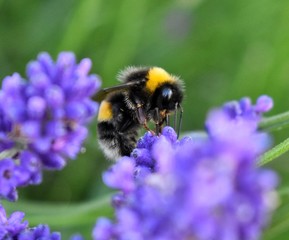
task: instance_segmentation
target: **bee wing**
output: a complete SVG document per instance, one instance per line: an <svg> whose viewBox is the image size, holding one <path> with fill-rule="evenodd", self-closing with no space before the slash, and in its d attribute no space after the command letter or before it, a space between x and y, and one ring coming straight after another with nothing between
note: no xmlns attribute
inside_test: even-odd
<svg viewBox="0 0 289 240"><path fill-rule="evenodd" d="M145 82L145 80L138 80L140 81L128 82L127 82L123 84L107 88L102 89L95 95L94 95L92 99L95 101L100 102L105 99L106 96L110 93L114 92L128 89L134 86L137 86Z"/></svg>

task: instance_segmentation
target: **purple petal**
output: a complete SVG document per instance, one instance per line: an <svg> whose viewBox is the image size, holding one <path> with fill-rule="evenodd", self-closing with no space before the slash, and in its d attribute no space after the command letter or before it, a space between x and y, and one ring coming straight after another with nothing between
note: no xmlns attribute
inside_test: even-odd
<svg viewBox="0 0 289 240"><path fill-rule="evenodd" d="M131 159L127 157L122 157L124 158L119 159L118 163L115 165L110 169L103 174L103 180L105 184L111 187L120 189L125 192L130 192L135 188L134 177L134 163Z"/></svg>
<svg viewBox="0 0 289 240"><path fill-rule="evenodd" d="M36 119L42 118L44 116L46 108L46 104L45 100L41 97L35 96L30 98L27 103L27 109L29 117Z"/></svg>
<svg viewBox="0 0 289 240"><path fill-rule="evenodd" d="M263 113L263 112L267 112L272 109L273 105L273 101L272 98L266 95L262 95L264 96L260 96L257 100L256 109L256 111Z"/></svg>

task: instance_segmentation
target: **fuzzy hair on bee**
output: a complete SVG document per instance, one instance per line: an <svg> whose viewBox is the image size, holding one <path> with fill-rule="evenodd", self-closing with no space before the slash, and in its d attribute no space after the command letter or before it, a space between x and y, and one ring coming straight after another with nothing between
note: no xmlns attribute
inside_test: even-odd
<svg viewBox="0 0 289 240"><path fill-rule="evenodd" d="M142 127L155 134L159 134L163 125L168 123L169 115L174 113L175 119L174 124L176 129L177 115L177 111L180 110L179 125L179 129L181 124L182 112L181 104L183 99L184 86L183 82L180 78L170 74L163 69L158 67L135 67L129 66L118 74L117 78L122 84L113 87L102 89L94 99L101 102L98 115L98 139L99 145L108 159L115 160L122 156L129 156L133 149L135 148L138 136L138 132ZM153 131L147 126L151 120L157 128Z"/></svg>

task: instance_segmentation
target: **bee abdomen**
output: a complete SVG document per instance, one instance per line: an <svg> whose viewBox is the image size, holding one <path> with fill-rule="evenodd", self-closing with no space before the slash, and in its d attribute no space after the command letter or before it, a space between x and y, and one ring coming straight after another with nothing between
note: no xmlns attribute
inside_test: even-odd
<svg viewBox="0 0 289 240"><path fill-rule="evenodd" d="M130 156L130 154L135 147L136 146L137 138L138 135L137 130L133 129L129 131L125 132L121 132L117 131L116 130L113 124L109 122L99 122L98 125L98 137L99 145L102 150L107 158L112 160L116 160L121 157L124 156Z"/></svg>
<svg viewBox="0 0 289 240"><path fill-rule="evenodd" d="M130 131L130 132L123 134L119 135L120 150L121 156L130 156L130 154L135 147L136 146L137 138L138 134L137 131Z"/></svg>

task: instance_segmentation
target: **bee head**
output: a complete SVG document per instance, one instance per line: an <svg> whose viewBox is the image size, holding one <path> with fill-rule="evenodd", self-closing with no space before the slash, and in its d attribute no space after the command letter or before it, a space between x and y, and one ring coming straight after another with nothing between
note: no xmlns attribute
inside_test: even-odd
<svg viewBox="0 0 289 240"><path fill-rule="evenodd" d="M175 109L176 104L178 104L182 102L183 94L182 88L175 83L164 83L166 84L162 84L159 88L157 88L152 97L152 104L151 109L157 108L160 110L174 111Z"/></svg>

